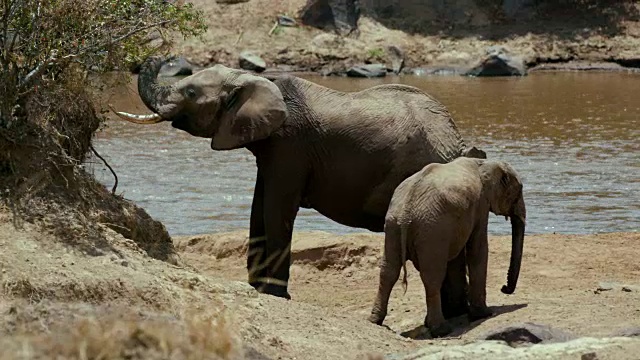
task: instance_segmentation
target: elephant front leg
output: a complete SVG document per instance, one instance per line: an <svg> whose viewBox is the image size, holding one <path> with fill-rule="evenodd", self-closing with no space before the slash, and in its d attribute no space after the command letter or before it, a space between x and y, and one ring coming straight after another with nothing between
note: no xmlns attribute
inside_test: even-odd
<svg viewBox="0 0 640 360"><path fill-rule="evenodd" d="M288 282L290 273L291 255L291 245L293 226L299 207L300 197L299 184L295 184L278 179L271 179L276 181L265 180L264 222L266 233L266 251L267 257L265 261L268 270L260 292L288 299L292 298L288 292Z"/></svg>
<svg viewBox="0 0 640 360"><path fill-rule="evenodd" d="M447 272L441 288L441 301L443 314L445 319L449 319L468 314L469 310L468 303L468 285L466 271L466 254L464 248L455 258L447 263Z"/></svg>
<svg viewBox="0 0 640 360"><path fill-rule="evenodd" d="M476 229L469 240L466 246L467 254L467 261L469 269L469 297L470 307L469 316L471 321L473 321L489 317L493 314L487 306L486 301L486 286L488 259L488 249L487 228L485 224L481 229Z"/></svg>
<svg viewBox="0 0 640 360"><path fill-rule="evenodd" d="M267 256L267 251L266 246L267 240L264 219L264 183L260 170L257 175L251 211L249 241L247 255L248 283L258 291L263 284L261 279L267 278L267 266L266 262Z"/></svg>

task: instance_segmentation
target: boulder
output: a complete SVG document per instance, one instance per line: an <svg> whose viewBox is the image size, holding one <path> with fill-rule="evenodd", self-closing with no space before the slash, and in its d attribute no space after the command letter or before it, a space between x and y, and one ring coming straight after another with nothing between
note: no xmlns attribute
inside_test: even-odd
<svg viewBox="0 0 640 360"><path fill-rule="evenodd" d="M201 69L197 65L192 64L183 57L178 57L166 63L164 63L159 72L159 76L165 77L182 76L187 76L191 75Z"/></svg>
<svg viewBox="0 0 640 360"><path fill-rule="evenodd" d="M399 47L392 45L387 47L387 52L389 57L391 61L391 67L392 71L396 74L400 74L404 68L405 62L405 56L403 51Z"/></svg>
<svg viewBox="0 0 640 360"><path fill-rule="evenodd" d="M515 346L523 344L552 343L563 342L575 339L576 337L562 330L552 328L546 325L534 324L529 322L507 327L492 331L480 338L483 340L498 340L506 342L509 346Z"/></svg>
<svg viewBox="0 0 640 360"><path fill-rule="evenodd" d="M365 78L382 77L386 76L387 70L385 65L381 64L365 64L367 65L362 65L351 67L347 72L347 77L358 77Z"/></svg>
<svg viewBox="0 0 640 360"><path fill-rule="evenodd" d="M306 4L302 9L299 15L301 22L306 25L329 31L334 31L342 36L357 32L357 25L360 14L360 9L359 0L307 0Z"/></svg>
<svg viewBox="0 0 640 360"><path fill-rule="evenodd" d="M253 71L258 72L263 72L266 68L266 62L261 58L257 55L251 52L247 51L240 52L239 61L239 66L241 69Z"/></svg>
<svg viewBox="0 0 640 360"><path fill-rule="evenodd" d="M471 76L523 76L527 75L526 66L524 60L520 57L514 56L505 48L501 46L492 46L487 49L485 57L470 69L465 72L464 75Z"/></svg>

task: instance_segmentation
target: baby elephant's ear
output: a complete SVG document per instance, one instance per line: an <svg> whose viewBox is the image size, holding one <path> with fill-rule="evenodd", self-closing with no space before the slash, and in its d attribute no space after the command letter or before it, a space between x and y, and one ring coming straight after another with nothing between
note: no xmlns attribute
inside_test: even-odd
<svg viewBox="0 0 640 360"><path fill-rule="evenodd" d="M249 74L242 74L235 79L230 90L222 96L220 104L221 108L218 128L212 139L211 148L215 150L229 150L242 147L252 142L267 138L274 131L282 125L287 116L287 109L282 94L277 86L267 79Z"/></svg>

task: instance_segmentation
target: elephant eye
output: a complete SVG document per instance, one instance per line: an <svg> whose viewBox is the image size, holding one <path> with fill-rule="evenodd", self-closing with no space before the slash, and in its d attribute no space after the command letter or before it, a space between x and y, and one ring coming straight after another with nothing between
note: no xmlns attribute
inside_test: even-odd
<svg viewBox="0 0 640 360"><path fill-rule="evenodd" d="M196 90L192 88L187 88L185 91L186 97L188 97L190 99L195 99L197 95Z"/></svg>

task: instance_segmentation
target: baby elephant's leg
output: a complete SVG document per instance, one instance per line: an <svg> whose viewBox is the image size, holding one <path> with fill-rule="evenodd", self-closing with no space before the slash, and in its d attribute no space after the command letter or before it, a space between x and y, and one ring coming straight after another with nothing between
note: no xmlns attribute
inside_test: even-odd
<svg viewBox="0 0 640 360"><path fill-rule="evenodd" d="M392 290L399 277L402 265L401 260L401 250L400 228L395 224L387 223L385 230L385 244L383 257L381 263L379 282L379 287L375 302L368 320L381 326L387 314L388 302Z"/></svg>
<svg viewBox="0 0 640 360"><path fill-rule="evenodd" d="M468 287L466 267L467 266L464 248L455 259L448 261L447 268L447 273L441 289L441 299L443 314L446 320L463 315L469 314L468 295Z"/></svg>
<svg viewBox="0 0 640 360"><path fill-rule="evenodd" d="M471 321L489 317L493 314L487 306L486 301L486 286L488 259L488 244L486 227L483 229L474 231L466 245L467 255L467 260L469 267L469 297L470 307L469 316Z"/></svg>
<svg viewBox="0 0 640 360"><path fill-rule="evenodd" d="M452 329L443 316L441 298L441 288L446 275L447 267L447 257L446 248L438 249L436 245L428 248L422 249L418 252L417 256L419 260L420 275L425 288L426 295L427 313L425 324L433 337L441 337L451 333Z"/></svg>

